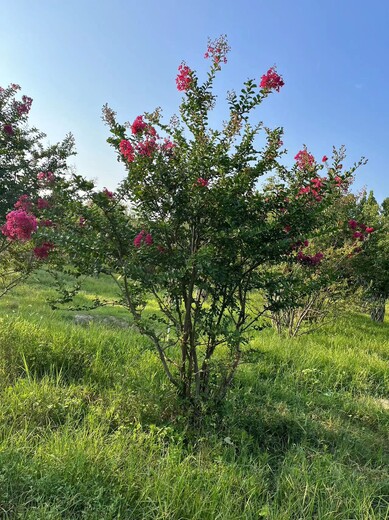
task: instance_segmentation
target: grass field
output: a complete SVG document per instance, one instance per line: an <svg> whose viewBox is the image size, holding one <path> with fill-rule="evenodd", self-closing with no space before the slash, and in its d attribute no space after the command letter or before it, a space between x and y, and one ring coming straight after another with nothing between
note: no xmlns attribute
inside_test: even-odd
<svg viewBox="0 0 389 520"><path fill-rule="evenodd" d="M389 322L374 324L365 314L342 318L318 332L296 339L280 338L270 329L257 334L251 344L253 362L241 365L221 415L208 418L197 431L187 428L173 391L165 379L153 350L133 328L123 329L96 321L86 326L75 325L71 311L52 311L45 301L52 292L48 278L41 273L0 301L0 519L101 519L238 520L341 519L348 520L389 519ZM88 281L80 301L90 300L96 293L108 295L114 290L107 281ZM97 315L128 319L124 310L106 307L92 312Z"/></svg>

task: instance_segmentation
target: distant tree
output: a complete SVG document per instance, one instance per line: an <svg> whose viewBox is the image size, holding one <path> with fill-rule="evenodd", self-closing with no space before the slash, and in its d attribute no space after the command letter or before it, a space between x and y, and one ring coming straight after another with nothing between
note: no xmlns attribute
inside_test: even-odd
<svg viewBox="0 0 389 520"><path fill-rule="evenodd" d="M375 321L381 322L384 320L386 303L389 297L389 215L388 211L389 205L389 199L385 199L381 206L377 203L372 190L367 197L365 194L360 201L357 201L355 212L356 217L355 221L359 220L357 225L360 227L359 222L368 222L369 227L372 231L367 242L359 254L353 259L352 270L352 276L356 284L363 288L364 299L367 304L371 317Z"/></svg>
<svg viewBox="0 0 389 520"><path fill-rule="evenodd" d="M17 94L20 89L18 85L13 84L6 88L0 88L0 256L0 297L26 278L36 266L41 258L45 258L52 247L47 241L45 246L34 244L33 237L39 235L39 230L46 227L51 227L54 223L45 216L51 203L53 185L59 182L67 170L67 160L74 152L74 142L71 133L60 143L49 146L45 144L45 134L28 125L28 116L33 100L25 95L18 101Z"/></svg>

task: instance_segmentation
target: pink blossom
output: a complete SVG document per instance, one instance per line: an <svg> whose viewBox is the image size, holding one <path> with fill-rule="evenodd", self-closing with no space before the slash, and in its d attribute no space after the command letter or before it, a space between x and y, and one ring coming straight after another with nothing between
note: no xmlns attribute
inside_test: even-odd
<svg viewBox="0 0 389 520"><path fill-rule="evenodd" d="M192 71L184 62L179 66L178 71L179 71L176 80L177 89L180 91L187 91L190 87L192 83Z"/></svg>
<svg viewBox="0 0 389 520"><path fill-rule="evenodd" d="M337 176L334 177L335 185L340 188L342 186L343 180L341 177Z"/></svg>
<svg viewBox="0 0 389 520"><path fill-rule="evenodd" d="M303 187L299 190L298 195L302 195L305 194L310 193L311 189L311 187L309 186L305 187Z"/></svg>
<svg viewBox="0 0 389 520"><path fill-rule="evenodd" d="M3 125L3 129L4 133L10 136L11 136L15 133L14 132L12 125L8 124L4 124L6 125Z"/></svg>
<svg viewBox="0 0 389 520"><path fill-rule="evenodd" d="M142 244L145 244L149 246L153 245L153 239L150 233L146 233L146 231L142 229L134 239L133 243L136 248L140 248Z"/></svg>
<svg viewBox="0 0 389 520"><path fill-rule="evenodd" d="M306 169L310 169L314 166L315 162L315 159L313 155L309 153L306 149L303 149L298 152L294 158L296 161L297 166L302 170Z"/></svg>
<svg viewBox="0 0 389 520"><path fill-rule="evenodd" d="M86 223L86 219L85 218L81 216L79 219L78 223L80 227L84 227Z"/></svg>
<svg viewBox="0 0 389 520"><path fill-rule="evenodd" d="M358 240L362 241L364 240L364 236L362 232L356 231L355 233L354 231L353 238L360 239Z"/></svg>
<svg viewBox="0 0 389 520"><path fill-rule="evenodd" d="M35 247L33 251L35 256L39 259L43 260L47 258L49 254L50 251L54 248L54 244L50 242L45 242L39 246Z"/></svg>
<svg viewBox="0 0 389 520"><path fill-rule="evenodd" d="M165 137L164 142L161 146L161 150L168 153L173 151L173 150L176 146L177 145L167 138L166 139Z"/></svg>
<svg viewBox="0 0 389 520"><path fill-rule="evenodd" d="M49 171L45 172L42 172L38 173L37 178L37 179L46 183L49 184L53 183L55 180L55 176L53 172Z"/></svg>
<svg viewBox="0 0 389 520"><path fill-rule="evenodd" d="M353 219L352 219L348 221L348 227L351 229L356 229L358 227L358 223Z"/></svg>
<svg viewBox="0 0 389 520"><path fill-rule="evenodd" d="M40 210L46 209L50 207L50 204L46 199L38 198L37 203L37 208Z"/></svg>
<svg viewBox="0 0 389 520"><path fill-rule="evenodd" d="M22 194L14 205L15 208L17 209L21 209L27 212L31 211L32 205L28 195L24 194L23 196Z"/></svg>
<svg viewBox="0 0 389 520"><path fill-rule="evenodd" d="M297 258L298 262L302 263L303 265L314 266L318 265L322 260L324 256L323 253L319 252L312 256L308 255L306 255L300 251L299 251L297 255Z"/></svg>
<svg viewBox="0 0 389 520"><path fill-rule="evenodd" d="M220 63L227 63L227 55L230 50L230 46L229 46L227 41L226 36L221 36L213 41L208 40L207 50L204 55L206 59L210 58L213 60L213 64L218 68L220 68Z"/></svg>
<svg viewBox="0 0 389 520"><path fill-rule="evenodd" d="M125 159L129 162L133 162L135 158L134 149L131 143L127 140L123 139L120 143L119 148L121 153Z"/></svg>
<svg viewBox="0 0 389 520"><path fill-rule="evenodd" d="M322 179L321 179L318 177L310 180L311 184L313 184L313 185L316 190L320 190L323 186L323 184Z"/></svg>
<svg viewBox="0 0 389 520"><path fill-rule="evenodd" d="M365 230L367 234L369 234L373 232L374 232L374 228L372 227L366 227L366 230Z"/></svg>
<svg viewBox="0 0 389 520"><path fill-rule="evenodd" d="M147 138L146 140L141 142L137 143L136 148L139 155L144 156L151 157L151 156L157 148L157 144L155 139L153 138Z"/></svg>
<svg viewBox="0 0 389 520"><path fill-rule="evenodd" d="M196 181L195 185L203 187L207 187L209 183L209 181L201 177L199 177Z"/></svg>
<svg viewBox="0 0 389 520"><path fill-rule="evenodd" d="M274 90L278 92L283 85L284 87L284 82L282 78L276 71L275 67L271 67L267 72L267 73L262 76L259 86L262 90L269 91Z"/></svg>
<svg viewBox="0 0 389 520"><path fill-rule="evenodd" d="M54 224L52 220L49 219L39 220L39 226L42 227L52 227Z"/></svg>
<svg viewBox="0 0 389 520"><path fill-rule="evenodd" d="M153 245L153 239L150 233L146 234L146 235L144 239L145 244L149 246L152 245Z"/></svg>
<svg viewBox="0 0 389 520"><path fill-rule="evenodd" d="M2 233L6 236L11 240L17 240L25 241L30 239L33 232L35 232L37 228L37 220L35 216L26 212L23 208L9 212L6 216L6 223L1 229Z"/></svg>
<svg viewBox="0 0 389 520"><path fill-rule="evenodd" d="M31 108L32 102L33 102L32 98L31 98L27 96L22 96L22 102L15 102L15 104L14 105L19 116L21 116L25 114L28 114Z"/></svg>
<svg viewBox="0 0 389 520"><path fill-rule="evenodd" d="M114 195L112 191L109 191L105 186L102 193L107 197L107 198L112 199Z"/></svg>
<svg viewBox="0 0 389 520"><path fill-rule="evenodd" d="M142 133L147 127L147 125L143 120L143 116L139 115L141 116L137 116L133 123L131 127L132 134L138 135Z"/></svg>
<svg viewBox="0 0 389 520"><path fill-rule="evenodd" d="M328 158L325 154L322 159L322 162L327 162L328 160Z"/></svg>

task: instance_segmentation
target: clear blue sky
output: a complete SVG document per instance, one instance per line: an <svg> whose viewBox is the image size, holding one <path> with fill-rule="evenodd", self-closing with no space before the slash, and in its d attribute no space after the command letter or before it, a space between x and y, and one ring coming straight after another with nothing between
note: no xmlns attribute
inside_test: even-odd
<svg viewBox="0 0 389 520"><path fill-rule="evenodd" d="M100 118L102 104L106 102L118 112L119 121L133 120L137 115L161 105L167 119L176 111L181 97L174 86L177 67L183 59L193 68L204 72L206 64L203 57L208 37L227 34L232 50L218 82L220 91L239 87L247 77L259 78L274 63L286 82L279 94L273 94L258 112L258 118L270 126L280 125L285 127L284 143L288 149L290 162L304 142L319 159L325 154L330 155L332 146L347 145L349 165L363 155L370 160L358 173L355 190L365 186L373 190L380 201L389 194L389 178L387 154L389 147L388 59L389 43L389 0L142 0L0 0L0 86L19 82L24 93L34 98L31 120L47 134L51 142L61 139L68 130L75 135L78 153L74 161L80 174L99 179L99 185L114 188L125 172L117 162L114 152L105 141L108 133Z"/></svg>

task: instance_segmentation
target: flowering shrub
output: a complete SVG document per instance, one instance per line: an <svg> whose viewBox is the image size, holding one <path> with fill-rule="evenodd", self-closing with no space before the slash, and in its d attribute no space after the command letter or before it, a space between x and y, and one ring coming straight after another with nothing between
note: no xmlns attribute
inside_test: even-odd
<svg viewBox="0 0 389 520"><path fill-rule="evenodd" d="M114 303L122 305L129 311L140 332L146 336L154 347L169 381L174 385L186 404L199 412L208 400L220 401L226 394L244 354L250 331L259 325L266 314L289 303L270 297L265 306L255 295L259 291L269 295L280 279L276 267L282 265L313 274L326 263L319 242L308 250L308 238L320 227L324 236L329 232L320 225L326 210L343 194L334 180L335 172L344 184L350 179L355 167L345 172L336 169L340 159L335 156L333 165L329 166L326 179L321 176L322 165L318 165L306 150L301 151L296 163L290 171L280 163L283 130L249 124L250 115L273 90L278 92L285 83L273 68L261 77L247 80L239 93L229 92L227 98L229 118L219 131L209 127L209 114L217 101L212 89L216 75L227 60L228 45L224 37L209 44L205 55L211 62L205 81L201 84L196 72L182 62L175 84L183 94L179 117L173 117L168 124L163 121L160 110L137 117L132 125L119 124L113 110L105 106L102 113L111 133L109 140L126 169L126 176L111 200L79 178L70 198L66 202L67 191L63 190L64 204L69 209L55 236L55 246L65 252L78 274L94 274L101 272L111 275L122 295ZM151 298L159 305L158 315L147 306ZM258 181L269 172L274 176L260 187ZM265 145L261 150L256 138L263 133Z"/></svg>
<svg viewBox="0 0 389 520"><path fill-rule="evenodd" d="M53 245L47 240L42 240L39 235L54 233L54 222L46 215L51 206L51 196L58 180L58 189L61 189L61 179L67 168L66 161L73 152L73 139L70 134L60 143L48 147L44 142L45 135L37 130L28 126L28 115L32 106L32 98L23 95L21 100L16 99L20 86L13 84L6 88L0 88L0 164L1 178L0 201L0 297L25 279L37 265L36 261L47 258Z"/></svg>

